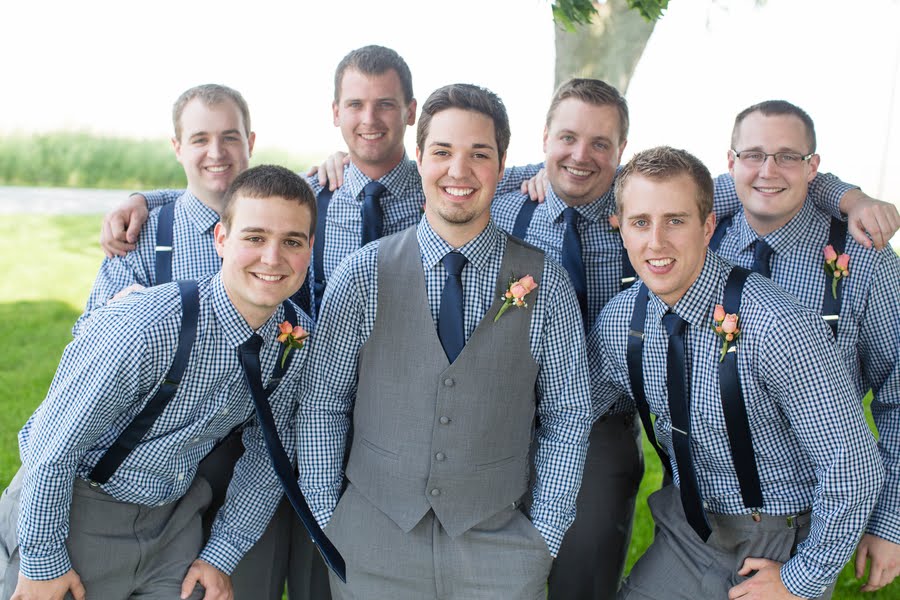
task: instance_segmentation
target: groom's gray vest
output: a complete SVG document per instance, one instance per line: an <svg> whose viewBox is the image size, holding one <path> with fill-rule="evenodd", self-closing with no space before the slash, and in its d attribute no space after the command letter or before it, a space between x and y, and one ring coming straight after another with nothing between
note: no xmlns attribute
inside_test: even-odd
<svg viewBox="0 0 900 600"><path fill-rule="evenodd" d="M373 331L359 353L357 398L354 409L353 442L346 472L348 478L365 497L408 533L431 508L446 531L455 537L521 498L528 485L530 445L535 411L535 386L538 368L531 354L529 339L532 312L538 289L527 298L528 308L511 307L494 323L510 279L530 274L537 280L543 275L544 253L509 236L498 277L494 302L472 334L454 363L450 365L440 342L427 299L421 255L415 227L381 240L378 251L377 312Z"/></svg>

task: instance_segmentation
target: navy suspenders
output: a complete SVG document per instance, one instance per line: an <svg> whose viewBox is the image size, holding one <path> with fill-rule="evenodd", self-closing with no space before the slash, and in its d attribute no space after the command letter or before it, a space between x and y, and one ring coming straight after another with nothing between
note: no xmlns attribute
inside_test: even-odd
<svg viewBox="0 0 900 600"><path fill-rule="evenodd" d="M836 299L831 293L830 281L826 280L821 312L822 317L830 327L835 339L837 339L838 325L842 303L842 282L838 282ZM845 221L832 217L830 226L828 243L833 247L838 255L844 252L846 244L848 225ZM713 251L717 251L728 228L732 223L732 217L728 216L719 222L709 244L709 248Z"/></svg>
<svg viewBox="0 0 900 600"><path fill-rule="evenodd" d="M313 249L313 267L315 280L309 277L302 287L290 299L308 314L318 316L326 284L324 265L325 233L328 207L334 192L325 187L320 190L317 196L317 215L316 232Z"/></svg>
<svg viewBox="0 0 900 600"><path fill-rule="evenodd" d="M157 228L155 252L155 285L172 282L172 258L175 202L171 202L163 206L160 210Z"/></svg>
<svg viewBox="0 0 900 600"><path fill-rule="evenodd" d="M174 396L185 370L196 335L199 312L199 295L196 281L178 281L182 307L182 320L177 349L173 362L162 383L153 397L122 432L94 467L89 475L90 482L101 484L105 484L147 432Z"/></svg>
<svg viewBox="0 0 900 600"><path fill-rule="evenodd" d="M539 203L526 198L517 215L511 235L524 241L534 213ZM636 273L628 258L627 252L622 248L621 258L622 266L622 272L620 280L620 291L628 288L637 280Z"/></svg>
<svg viewBox="0 0 900 600"><path fill-rule="evenodd" d="M721 400L734 467L739 481L744 507L756 510L763 506L762 494L750 429L737 370L736 346L732 345L719 366L719 381ZM659 456L666 471L671 472L671 466L667 455L657 441L645 395L642 371L642 350L648 291L646 285L641 285L637 292L628 335L626 356L632 392L647 437ZM726 282L723 305L726 312L739 314L743 287L750 272L740 267L733 267Z"/></svg>
<svg viewBox="0 0 900 600"><path fill-rule="evenodd" d="M162 413L175 394L185 371L196 336L199 313L199 295L197 282L192 280L178 281L183 313L177 348L173 362L162 383L153 397L123 431L100 459L89 474L89 480L96 484L105 484L137 445ZM265 389L266 395L271 395L279 384L295 353L290 352L283 367L277 359L269 384ZM294 325L298 324L297 315L289 301L282 304L285 314L285 318Z"/></svg>

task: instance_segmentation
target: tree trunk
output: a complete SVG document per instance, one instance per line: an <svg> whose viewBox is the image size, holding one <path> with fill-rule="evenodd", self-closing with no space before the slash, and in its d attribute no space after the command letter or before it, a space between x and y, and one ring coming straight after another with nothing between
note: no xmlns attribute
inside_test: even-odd
<svg viewBox="0 0 900 600"><path fill-rule="evenodd" d="M584 77L600 79L614 86L624 95L634 71L656 23L645 21L637 11L629 9L625 0L609 0L595 3L598 13L589 26L577 25L575 32L570 32L556 24L555 31L556 60L555 65L555 86L573 77Z"/></svg>

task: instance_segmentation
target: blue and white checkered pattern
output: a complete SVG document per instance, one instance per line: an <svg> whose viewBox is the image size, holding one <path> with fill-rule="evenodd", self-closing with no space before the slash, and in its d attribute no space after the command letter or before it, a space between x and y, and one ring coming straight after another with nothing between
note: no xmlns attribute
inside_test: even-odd
<svg viewBox="0 0 900 600"><path fill-rule="evenodd" d="M173 281L205 277L218 271L221 267L221 260L215 251L214 236L214 226L219 220L219 215L187 191L179 195L175 209L173 237L172 268ZM116 293L133 284L139 284L145 287L157 285L155 269L156 265L155 247L159 214L159 209L152 211L142 229L135 250L122 257L104 258L87 303L85 313L77 320L73 330L73 335L78 335L92 311L105 305Z"/></svg>
<svg viewBox="0 0 900 600"><path fill-rule="evenodd" d="M536 386L541 426L537 433L538 449L535 460L538 480L544 483L533 490L532 521L544 537L554 556L575 514L575 498L579 486L591 420L589 386L580 313L570 282L559 264L546 259L541 283L536 291L529 344L539 370ZM304 379L300 410L300 484L319 523L327 523L340 496L345 441L357 383L358 352L373 330L377 305L377 262L378 242L372 242L346 260L334 272L324 297L322 315ZM458 250L470 261L462 271L466 340L495 300L495 288L507 237L490 223L482 233ZM439 258L453 249L434 232L423 217L417 228L430 310L436 323L446 271ZM497 377L509 377L515 374L503 373Z"/></svg>
<svg viewBox="0 0 900 600"><path fill-rule="evenodd" d="M850 276L841 283L842 304L838 328L837 346L844 364L849 371L857 398L861 400L869 390L873 390L872 414L879 433L879 446L887 475L885 485L867 528L867 532L900 544L900 356L900 260L890 247L878 252L862 248L848 233L845 250L850 256ZM825 272L823 250L829 239L830 218L807 202L796 216L784 226L762 238L775 250L771 261L773 281L792 294L805 306L820 313L826 286L830 291L831 279ZM748 224L744 213L740 211L722 239L718 254L736 264L749 268L753 261L752 244L758 237Z"/></svg>
<svg viewBox="0 0 900 600"><path fill-rule="evenodd" d="M764 499L763 513L792 514L812 509L812 523L809 536L798 548L797 554L782 567L782 579L791 593L803 597L818 597L851 556L880 490L884 474L873 438L866 425L857 394L830 339L829 329L817 313L804 307L767 279L753 273L745 284L740 315L741 335L736 344L738 370L750 425ZM706 509L718 514L747 514L734 470L719 390L718 360L721 342L712 329L714 304L721 303L730 265L709 251L701 274L673 310L690 324L686 338L690 399L692 455ZM637 290L636 285L617 296L606 306L589 337L591 368L595 375L591 390L601 407L617 400L622 392L631 394L625 355L629 324ZM656 415L655 432L662 447L673 457L666 379L667 336L660 320L669 307L651 292L645 324L643 362L646 396L652 413ZM675 482L680 482L676 462L671 461Z"/></svg>
<svg viewBox="0 0 900 600"><path fill-rule="evenodd" d="M45 580L61 576L71 567L65 546L74 478L87 479L94 465L155 392L173 361L181 322L181 306L176 283L134 293L95 312L81 333L66 349L46 398L19 433L20 453L25 471L19 525L22 573L29 578ZM218 274L199 282L200 304L198 334L178 392L136 448L101 489L117 500L149 506L174 502L186 492L195 475L198 463L223 437L254 415L253 403L243 377L237 347L254 332L229 301ZM228 574L263 532L282 494L255 417L244 432L245 453L236 468L227 500L201 557ZM296 449L295 415L299 373L306 356L305 348L295 356L279 388L270 399L278 429L289 453ZM264 375L271 373L284 348L275 339L284 316L281 308L257 331L265 338L261 356ZM311 321L298 310L303 328L311 328Z"/></svg>

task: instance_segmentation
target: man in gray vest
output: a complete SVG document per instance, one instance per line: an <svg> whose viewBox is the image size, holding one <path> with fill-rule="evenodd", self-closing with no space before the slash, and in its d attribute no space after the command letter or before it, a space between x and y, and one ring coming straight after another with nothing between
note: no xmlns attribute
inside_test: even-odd
<svg viewBox="0 0 900 600"><path fill-rule="evenodd" d="M510 126L500 98L476 86L457 84L436 90L423 105L417 133L417 161L427 199L424 217L417 226L364 247L342 263L330 278L300 400L300 483L312 511L347 562L347 584L331 579L335 598L397 599L448 598L543 598L551 562L572 519L592 419L581 319L575 294L563 270L540 251L507 236L491 223L489 207L504 164ZM530 516L519 510L519 501L528 486L529 458L535 415L541 420L535 438L536 477ZM352 413L353 433L346 470L346 490L342 469Z"/></svg>

